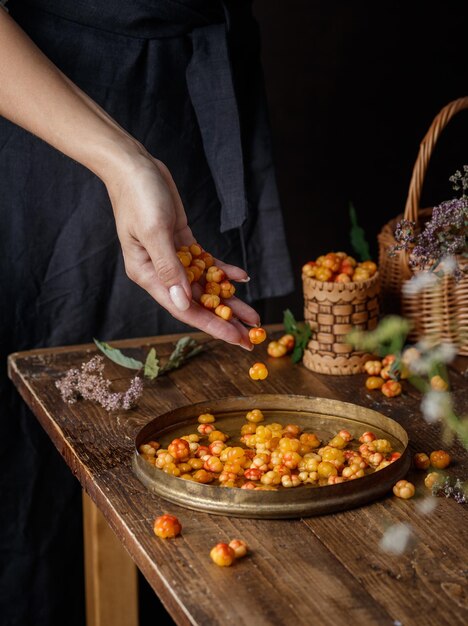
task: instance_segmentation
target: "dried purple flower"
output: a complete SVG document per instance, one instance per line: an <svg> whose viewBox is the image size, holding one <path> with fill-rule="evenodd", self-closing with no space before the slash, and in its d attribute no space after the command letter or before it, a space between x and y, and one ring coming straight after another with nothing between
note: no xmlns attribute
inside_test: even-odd
<svg viewBox="0 0 468 626"><path fill-rule="evenodd" d="M432 488L432 495L441 497L452 498L458 503L463 504L468 504L468 486L459 479L453 479L447 476L441 481L437 481Z"/></svg>
<svg viewBox="0 0 468 626"><path fill-rule="evenodd" d="M126 392L114 392L110 391L111 381L103 377L104 361L103 356L96 356L83 363L80 370L74 368L69 370L62 378L55 383L61 394L62 399L69 404L73 404L80 398L87 400L95 401L108 411L121 410L128 410L134 406L143 393L143 381L137 376L133 378Z"/></svg>

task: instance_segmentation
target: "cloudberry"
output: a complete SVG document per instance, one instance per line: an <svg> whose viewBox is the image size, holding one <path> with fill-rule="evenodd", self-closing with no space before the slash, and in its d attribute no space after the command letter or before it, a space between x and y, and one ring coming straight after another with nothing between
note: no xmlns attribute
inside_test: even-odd
<svg viewBox="0 0 468 626"><path fill-rule="evenodd" d="M255 328L251 328L249 331L249 338L252 344L257 345L261 343L265 340L267 336L266 331L262 328L257 327Z"/></svg>
<svg viewBox="0 0 468 626"><path fill-rule="evenodd" d="M268 374L268 370L266 366L262 363L255 363L249 370L249 376L254 380L263 380L267 378Z"/></svg>
<svg viewBox="0 0 468 626"><path fill-rule="evenodd" d="M175 537L181 533L182 527L177 517L167 514L163 515L155 519L153 528L156 535L161 538L171 538Z"/></svg>

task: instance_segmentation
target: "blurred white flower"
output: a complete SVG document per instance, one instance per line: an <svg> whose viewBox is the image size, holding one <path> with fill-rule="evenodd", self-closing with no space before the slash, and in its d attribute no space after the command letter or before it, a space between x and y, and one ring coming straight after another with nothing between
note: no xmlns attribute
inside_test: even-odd
<svg viewBox="0 0 468 626"><path fill-rule="evenodd" d="M396 523L388 528L384 533L379 543L379 546L381 550L387 553L397 555L402 555L407 549L413 536L413 532L410 526L404 523Z"/></svg>
<svg viewBox="0 0 468 626"><path fill-rule="evenodd" d="M426 339L423 339L413 348L407 350L413 358L407 358L409 368L413 373L421 375L429 374L435 367L442 363L450 363L455 357L457 353L456 347L452 344L448 342L432 344ZM416 352L420 354L416 359Z"/></svg>
<svg viewBox="0 0 468 626"><path fill-rule="evenodd" d="M429 390L423 397L421 404L421 409L425 420L431 424L440 420L451 413L452 407L451 397L449 393L445 391L441 391Z"/></svg>
<svg viewBox="0 0 468 626"><path fill-rule="evenodd" d="M402 289L406 295L416 295L427 289L431 289L436 285L439 280L435 274L429 271L421 271L416 274L408 281L404 282Z"/></svg>
<svg viewBox="0 0 468 626"><path fill-rule="evenodd" d="M422 515L429 515L434 511L437 506L437 500L434 496L430 496L416 502L416 510Z"/></svg>
<svg viewBox="0 0 468 626"><path fill-rule="evenodd" d="M438 268L445 274L450 275L454 275L458 267L456 259L453 255L446 255L442 260Z"/></svg>

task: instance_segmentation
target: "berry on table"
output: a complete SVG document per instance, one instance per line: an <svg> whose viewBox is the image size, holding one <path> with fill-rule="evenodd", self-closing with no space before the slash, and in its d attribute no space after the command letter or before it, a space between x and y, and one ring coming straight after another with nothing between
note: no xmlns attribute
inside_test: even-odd
<svg viewBox="0 0 468 626"><path fill-rule="evenodd" d="M181 533L182 527L178 518L169 514L165 514L155 519L153 527L155 535L161 538L171 538L175 537Z"/></svg>
<svg viewBox="0 0 468 626"><path fill-rule="evenodd" d="M388 380L381 386L381 391L385 396L390 398L398 396L402 393L402 388L400 383L396 381L392 380Z"/></svg>
<svg viewBox="0 0 468 626"><path fill-rule="evenodd" d="M267 334L266 332L263 328L257 327L249 329L249 338L252 344L257 345L261 343L266 340Z"/></svg>
<svg viewBox="0 0 468 626"><path fill-rule="evenodd" d="M211 549L210 553L210 557L216 565L223 567L231 566L235 559L236 558L234 549L229 545L225 543L218 543Z"/></svg>
<svg viewBox="0 0 468 626"><path fill-rule="evenodd" d="M437 483L441 483L443 479L442 475L436 472L431 472L426 475L424 482L426 487L430 489L432 489Z"/></svg>
<svg viewBox="0 0 468 626"><path fill-rule="evenodd" d="M447 391L448 389L448 384L440 375L436 375L431 377L430 382L431 388L436 391Z"/></svg>
<svg viewBox="0 0 468 626"><path fill-rule="evenodd" d="M294 349L295 343L295 337L291 334L286 334L284 335L278 339L278 343L285 346L288 353L292 351Z"/></svg>
<svg viewBox="0 0 468 626"><path fill-rule="evenodd" d="M367 361L364 365L364 368L365 372L371 376L377 376L381 373L382 366L381 362L377 360L369 360L371 361Z"/></svg>
<svg viewBox="0 0 468 626"><path fill-rule="evenodd" d="M365 385L368 390L374 390L381 389L384 384L384 379L379 376L371 376L366 379Z"/></svg>
<svg viewBox="0 0 468 626"><path fill-rule="evenodd" d="M282 344L277 341L273 341L268 344L267 351L268 355L272 357L277 358L284 356L287 352L287 350L286 346Z"/></svg>
<svg viewBox="0 0 468 626"><path fill-rule="evenodd" d="M439 450L431 452L430 457L430 462L432 466L438 469L444 469L449 466L451 460L451 456L446 451L442 450Z"/></svg>
<svg viewBox="0 0 468 626"><path fill-rule="evenodd" d="M234 539L230 541L229 545L234 551L236 559L237 558L241 558L245 556L248 552L248 546L246 542L242 540L236 539Z"/></svg>
<svg viewBox="0 0 468 626"><path fill-rule="evenodd" d="M249 370L249 375L252 380L263 380L267 378L268 374L268 370L265 364L261 363L255 363Z"/></svg>
<svg viewBox="0 0 468 626"><path fill-rule="evenodd" d="M430 465L430 459L428 455L424 453L416 453L413 458L414 464L414 465L417 469L424 470L428 469Z"/></svg>
<svg viewBox="0 0 468 626"><path fill-rule="evenodd" d="M415 487L411 482L404 480L400 480L394 485L393 490L394 495L400 498L404 499L408 499L414 496L415 492Z"/></svg>

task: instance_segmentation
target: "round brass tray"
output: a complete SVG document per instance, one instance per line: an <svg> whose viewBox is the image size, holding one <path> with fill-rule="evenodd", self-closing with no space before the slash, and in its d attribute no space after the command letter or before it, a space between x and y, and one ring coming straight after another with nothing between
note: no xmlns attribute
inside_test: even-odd
<svg viewBox="0 0 468 626"><path fill-rule="evenodd" d="M157 417L143 427L136 437L133 468L137 476L146 487L163 498L180 506L213 514L252 518L294 518L325 514L358 506L373 501L391 491L394 484L406 475L411 462L406 431L395 421L373 410L353 404L324 398L290 395L261 395L246 397L228 397L181 407ZM208 412L215 414L217 428L231 436L230 443L238 441L240 428L245 422L245 413L254 408L261 409L265 416L264 424L278 422L282 424L295 423L307 430L314 432L326 443L339 429L346 428L357 438L366 430L371 430L380 438L386 438L391 442L395 451L401 452L402 456L386 468L352 481L319 487L308 485L275 491L258 491L235 488L227 488L185 480L165 473L144 460L138 452L140 444L156 439L165 448L172 439L196 431L198 415Z"/></svg>

